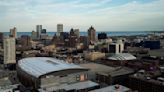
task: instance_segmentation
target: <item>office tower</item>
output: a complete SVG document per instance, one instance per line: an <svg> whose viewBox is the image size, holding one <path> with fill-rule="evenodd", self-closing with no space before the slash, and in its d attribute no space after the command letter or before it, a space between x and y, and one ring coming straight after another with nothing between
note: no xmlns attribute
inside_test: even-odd
<svg viewBox="0 0 164 92"><path fill-rule="evenodd" d="M22 35L21 38L21 44L24 49L30 49L31 47L31 37L27 35Z"/></svg>
<svg viewBox="0 0 164 92"><path fill-rule="evenodd" d="M17 37L17 30L15 26L13 29L10 29L10 37L18 38Z"/></svg>
<svg viewBox="0 0 164 92"><path fill-rule="evenodd" d="M4 41L4 64L15 64L16 62L16 49L15 44L16 46L15 42L15 38L11 37L7 38L5 38Z"/></svg>
<svg viewBox="0 0 164 92"><path fill-rule="evenodd" d="M37 32L33 31L32 30L31 37L34 41L35 40L37 39Z"/></svg>
<svg viewBox="0 0 164 92"><path fill-rule="evenodd" d="M47 34L46 29L42 29L41 32L41 34L46 34L46 32Z"/></svg>
<svg viewBox="0 0 164 92"><path fill-rule="evenodd" d="M63 24L57 24L57 35L56 33L57 37L59 37L61 32L63 32Z"/></svg>
<svg viewBox="0 0 164 92"><path fill-rule="evenodd" d="M37 34L37 38L40 39L40 37L42 29L42 25L37 25L36 28Z"/></svg>
<svg viewBox="0 0 164 92"><path fill-rule="evenodd" d="M3 34L4 33L0 32L0 43L4 42L3 41Z"/></svg>
<svg viewBox="0 0 164 92"><path fill-rule="evenodd" d="M74 29L74 33L76 34L79 39L80 36L79 29Z"/></svg>
<svg viewBox="0 0 164 92"><path fill-rule="evenodd" d="M91 26L88 30L88 39L90 43L91 41L91 43L96 41L96 30Z"/></svg>
<svg viewBox="0 0 164 92"><path fill-rule="evenodd" d="M43 29L41 30L40 39L44 40L42 39L47 39L47 35L48 37L46 30L47 29Z"/></svg>

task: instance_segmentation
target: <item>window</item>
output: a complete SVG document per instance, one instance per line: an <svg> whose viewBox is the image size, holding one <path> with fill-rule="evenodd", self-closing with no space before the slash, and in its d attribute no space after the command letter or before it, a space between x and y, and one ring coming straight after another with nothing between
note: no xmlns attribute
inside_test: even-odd
<svg viewBox="0 0 164 92"><path fill-rule="evenodd" d="M80 81L84 81L85 80L85 76L86 75L82 74L80 76Z"/></svg>
<svg viewBox="0 0 164 92"><path fill-rule="evenodd" d="M76 75L76 80L79 81L80 81L80 75Z"/></svg>

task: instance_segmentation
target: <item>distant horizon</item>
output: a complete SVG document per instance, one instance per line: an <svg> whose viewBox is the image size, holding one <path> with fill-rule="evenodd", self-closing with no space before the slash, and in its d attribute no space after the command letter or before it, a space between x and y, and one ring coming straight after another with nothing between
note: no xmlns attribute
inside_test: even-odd
<svg viewBox="0 0 164 92"><path fill-rule="evenodd" d="M152 30L148 31L147 30L143 31L95 31L98 32L105 32L103 33L108 32L164 32L164 30ZM33 31L16 31L19 32L28 32L28 33ZM56 31L46 31L49 32L58 32ZM5 32L1 31L4 33L7 33L11 31L9 31ZM81 32L88 32L86 31L78 31ZM62 31L65 32L71 32L69 31ZM36 32L37 31L33 30L34 31Z"/></svg>
<svg viewBox="0 0 164 92"><path fill-rule="evenodd" d="M63 24L64 26L64 30L68 30L68 32L70 28L77 28L81 30L87 30L92 24L96 30L101 31L101 30L106 31L112 30L113 31L117 31L121 30L132 31L156 30L163 31L164 29L164 0L86 0L32 0L0 0L0 10L1 14L0 15L1 19L0 24L0 31L2 32L6 32L10 29L14 27L14 26L18 28L18 31L29 32L29 30L34 30L36 29L36 25L43 25L43 29L44 28L48 30L53 30L57 29L56 26L58 24Z"/></svg>

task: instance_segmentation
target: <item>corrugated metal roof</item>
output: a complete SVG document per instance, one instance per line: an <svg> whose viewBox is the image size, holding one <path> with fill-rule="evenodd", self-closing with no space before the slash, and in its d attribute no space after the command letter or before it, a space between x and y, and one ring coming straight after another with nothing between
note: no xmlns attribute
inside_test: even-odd
<svg viewBox="0 0 164 92"><path fill-rule="evenodd" d="M45 74L53 72L58 71L69 69L85 69L85 68L78 66L78 65L66 63L65 61L56 59L55 58L41 57L34 57L30 58L26 58L21 60L19 60L18 65L20 68L29 74L38 78L39 77Z"/></svg>
<svg viewBox="0 0 164 92"><path fill-rule="evenodd" d="M115 60L135 60L136 58L136 57L128 53L118 53L120 54L116 54L113 56L108 58L108 59Z"/></svg>

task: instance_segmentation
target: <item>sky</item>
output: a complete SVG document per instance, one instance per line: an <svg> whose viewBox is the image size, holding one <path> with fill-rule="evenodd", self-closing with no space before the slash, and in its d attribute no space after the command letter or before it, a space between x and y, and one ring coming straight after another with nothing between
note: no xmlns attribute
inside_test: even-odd
<svg viewBox="0 0 164 92"><path fill-rule="evenodd" d="M56 31L56 25L61 23L64 24L64 31L68 31L72 28L80 29L80 31L87 31L87 30L91 25L98 31L163 31L164 29L164 0L0 0L0 32L8 32L10 28L16 27L19 32L31 32L32 30L36 30L36 25L40 24L44 26L42 27L48 30L46 31Z"/></svg>

